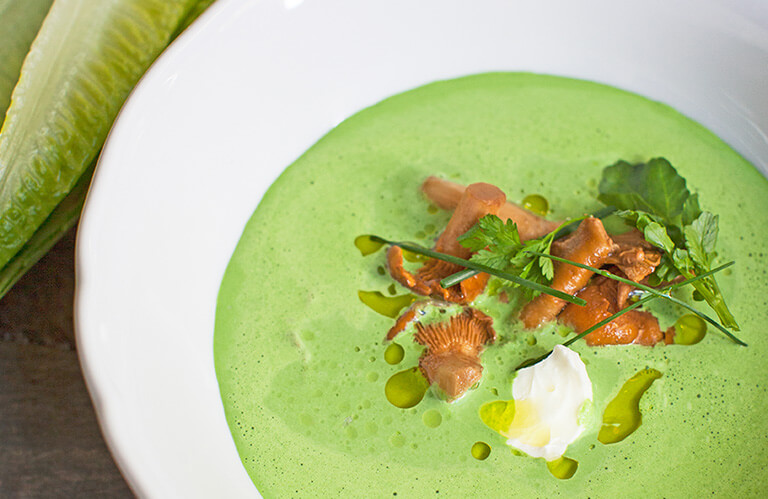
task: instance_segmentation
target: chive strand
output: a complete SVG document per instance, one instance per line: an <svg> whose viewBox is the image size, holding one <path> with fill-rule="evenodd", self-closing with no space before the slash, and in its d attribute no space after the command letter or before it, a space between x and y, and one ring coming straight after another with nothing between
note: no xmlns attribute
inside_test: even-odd
<svg viewBox="0 0 768 499"><path fill-rule="evenodd" d="M647 295L636 302L615 313L609 317L595 324L576 336L560 344L566 348L578 340L586 336L592 332L606 325L622 315L647 303L659 297L652 295ZM516 367L515 371L525 367L529 367L538 363L547 358L554 350L550 350L543 355L534 359L528 359Z"/></svg>
<svg viewBox="0 0 768 499"><path fill-rule="evenodd" d="M405 250L428 257L448 262L474 270L487 273L539 292L551 295L555 297L580 306L586 305L586 301L582 299L552 288L520 277L511 273L505 272L474 262L450 255L438 252L407 242L391 241L371 234L370 238L374 241L399 247Z"/></svg>
<svg viewBox="0 0 768 499"><path fill-rule="evenodd" d="M567 347L595 330L607 324L621 315L646 303L660 297L654 294L645 294L641 299L598 323L572 338L562 343L562 345ZM707 272L681 282L672 284L665 286L662 290L673 290L709 276L721 271L733 265L735 262L731 261ZM532 366L548 357L553 352L551 350L541 356L533 359L528 359L515 368L516 371L522 368ZM746 347L746 344L735 338L731 338Z"/></svg>
<svg viewBox="0 0 768 499"><path fill-rule="evenodd" d="M582 221L590 216L601 219L612 214L617 210L613 206L605 207L598 210L591 215L587 215L569 220L565 221L549 234L545 238L551 235L553 240L558 239L569 234L575 230L573 224ZM441 280L440 284L445 288L455 285L466 279L471 278L480 272L468 269L464 269L453 274Z"/></svg>
<svg viewBox="0 0 768 499"><path fill-rule="evenodd" d="M480 272L470 269L464 269L445 278L440 281L440 285L445 288L448 288L476 275Z"/></svg>
<svg viewBox="0 0 768 499"><path fill-rule="evenodd" d="M659 297L664 298L692 312L717 328L736 343L742 346L747 346L747 344L738 338L719 323L702 312L699 311L682 301L663 292L648 286L621 277L606 271L599 269L563 258L534 251L529 251L530 254L546 257L556 261L571 265L591 271L597 274L620 282L625 283ZM706 273L680 283L681 286L698 280L714 273L714 271L709 271L712 273ZM715 270L721 270L733 264L732 261ZM672 289L671 285L664 289Z"/></svg>
<svg viewBox="0 0 768 499"><path fill-rule="evenodd" d="M595 324L562 344L562 345L566 347L570 345L594 331L608 324L620 316L649 302L659 297L653 295L646 295L646 296L617 312L611 316Z"/></svg>

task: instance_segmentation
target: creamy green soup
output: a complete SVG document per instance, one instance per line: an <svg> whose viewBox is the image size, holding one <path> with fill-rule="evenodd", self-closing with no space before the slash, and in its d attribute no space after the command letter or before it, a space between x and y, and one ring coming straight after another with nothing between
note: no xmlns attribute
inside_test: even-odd
<svg viewBox="0 0 768 499"><path fill-rule="evenodd" d="M227 419L243 463L259 491L266 497L510 496L649 497L764 496L768 491L768 371L766 364L768 309L768 183L759 172L709 131L666 106L617 89L588 82L548 76L509 73L478 75L427 85L386 100L347 119L288 167L266 194L245 229L227 270L219 294L214 342L215 365ZM483 424L477 412L485 401L511 399L512 370L523 360L543 353L565 338L554 324L532 333L514 326L514 311L491 298L480 298L477 307L493 315L499 340L481 355L485 370L481 384L460 401L449 405L430 392L412 409L400 409L387 402L383 386L393 374L415 366L421 350L406 336L395 339L404 349L404 358L394 366L386 361L384 336L394 321L361 303L357 291L378 291L390 297L392 280L384 271L384 251L362 257L353 240L364 233L431 245L451 214L433 209L418 188L427 175L439 175L464 184L481 181L497 184L513 202L535 193L548 199L553 220L590 212L601 206L595 199L602 168L620 159L636 163L660 156L668 158L699 196L703 208L720 215L720 261L735 260L737 264L717 278L741 327L740 336L750 347L739 347L712 328L697 345L589 347L575 343L593 383L594 401L587 430L564 454L578 462L578 471L568 481L555 479L542 460L514 454L501 436ZM597 440L603 410L625 382L646 366L662 373L641 398L642 425L624 441L606 446ZM654 308L664 330L685 312L657 302ZM703 302L691 302L711 314ZM690 289L679 294L690 301ZM407 293L397 285L395 295Z"/></svg>

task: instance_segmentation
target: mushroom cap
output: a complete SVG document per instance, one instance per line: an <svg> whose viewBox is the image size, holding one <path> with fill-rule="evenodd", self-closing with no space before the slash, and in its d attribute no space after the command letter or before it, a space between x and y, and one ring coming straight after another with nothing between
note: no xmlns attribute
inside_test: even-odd
<svg viewBox="0 0 768 499"><path fill-rule="evenodd" d="M413 337L415 341L427 347L420 360L419 366L429 382L438 386L447 396L449 400L455 400L464 394L481 379L483 369L479 356L485 345L495 342L496 336L490 317L476 309L466 308L461 314L451 317L448 321L426 325L416 323L417 334Z"/></svg>

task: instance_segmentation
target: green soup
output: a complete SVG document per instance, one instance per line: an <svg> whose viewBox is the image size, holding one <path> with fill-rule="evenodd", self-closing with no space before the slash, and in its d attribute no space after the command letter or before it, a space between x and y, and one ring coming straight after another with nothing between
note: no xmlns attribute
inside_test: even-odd
<svg viewBox="0 0 768 499"><path fill-rule="evenodd" d="M266 497L318 496L383 497L639 496L648 497L760 496L768 492L768 371L765 366L768 316L768 183L760 173L709 131L664 105L607 86L557 77L513 73L479 75L430 84L386 100L345 120L290 166L268 191L246 227L225 274L218 301L214 345L215 365L227 419L243 463L259 491ZM565 454L579 464L571 479L557 480L542 460L513 454L502 437L483 424L477 413L483 402L511 399L512 370L524 359L541 354L563 339L556 324L530 334L514 328L511 309L483 297L477 306L493 314L500 340L483 353L484 376L480 386L452 405L429 392L415 407L401 410L388 402L383 391L389 377L415 366L421 350L406 335L395 340L404 350L386 353L384 337L394 320L361 303L358 291L378 291L385 297L407 293L382 272L384 251L363 256L353 241L364 233L431 244L450 216L431 207L418 190L422 180L433 173L466 184L482 180L500 186L513 202L537 193L547 199L554 220L598 209L595 190L603 167L621 159L637 163L659 155L668 158L699 195L703 208L720 215L720 261L736 260L737 265L717 278L742 328L740 336L750 347L739 347L713 329L694 345L589 347L580 342L573 345L586 364L595 395L587 429ZM605 445L598 441L602 413L626 381L645 367L662 372L641 398L642 425L620 443ZM663 329L673 324L685 311L659 304L653 308Z"/></svg>

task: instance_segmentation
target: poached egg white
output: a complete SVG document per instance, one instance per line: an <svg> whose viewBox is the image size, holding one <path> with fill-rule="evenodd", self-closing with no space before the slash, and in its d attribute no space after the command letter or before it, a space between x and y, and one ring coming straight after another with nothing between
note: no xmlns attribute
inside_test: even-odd
<svg viewBox="0 0 768 499"><path fill-rule="evenodd" d="M590 405L593 397L592 385L583 362L577 353L558 344L550 356L537 364L520 370L513 382L513 396L515 403L515 412L511 425L505 435L508 439L507 444L533 457L541 457L548 461L553 461L564 454L568 445L575 441L583 431L584 427L579 417L585 405Z"/></svg>

